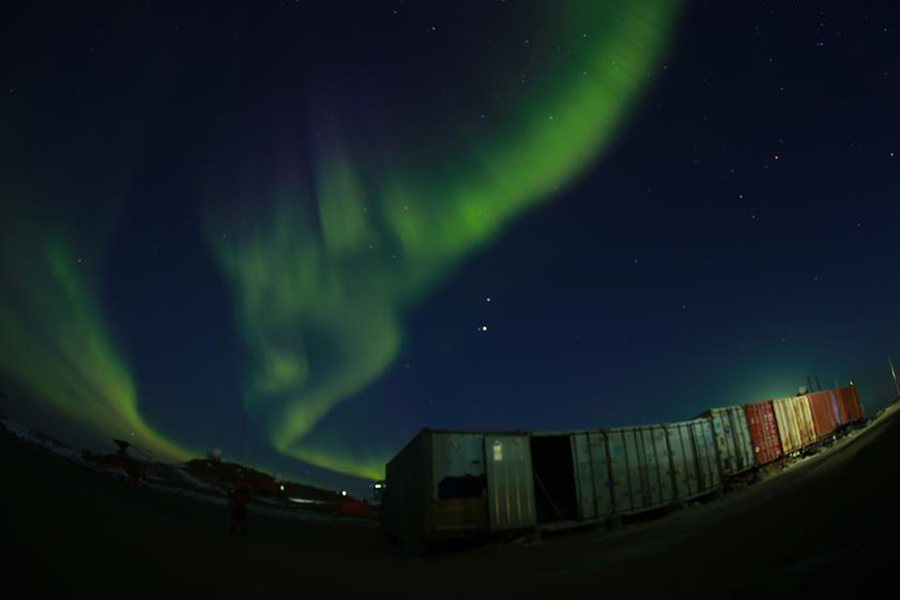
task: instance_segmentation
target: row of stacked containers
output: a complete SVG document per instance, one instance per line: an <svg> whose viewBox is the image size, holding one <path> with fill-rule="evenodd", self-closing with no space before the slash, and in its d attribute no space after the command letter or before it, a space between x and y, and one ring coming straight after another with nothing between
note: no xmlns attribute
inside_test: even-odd
<svg viewBox="0 0 900 600"><path fill-rule="evenodd" d="M454 537L508 530L549 529L585 525L668 506L721 490L722 481L824 441L843 425L862 419L862 410L853 386L757 403L710 409L693 420L678 423L559 432L460 432L423 429L387 466L383 514L384 527L396 537L426 539Z"/></svg>

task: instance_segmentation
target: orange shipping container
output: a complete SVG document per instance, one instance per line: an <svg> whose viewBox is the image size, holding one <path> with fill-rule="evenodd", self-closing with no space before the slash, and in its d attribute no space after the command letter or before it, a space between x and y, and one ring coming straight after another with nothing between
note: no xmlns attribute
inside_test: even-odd
<svg viewBox="0 0 900 600"><path fill-rule="evenodd" d="M846 422L851 423L860 420L863 416L861 407L858 398L855 386L841 387L838 390L840 397L846 416Z"/></svg>
<svg viewBox="0 0 900 600"><path fill-rule="evenodd" d="M819 391L808 394L809 405L815 427L815 432L818 440L833 432L840 423L840 414L836 411L837 405L832 403L833 392L829 391Z"/></svg>

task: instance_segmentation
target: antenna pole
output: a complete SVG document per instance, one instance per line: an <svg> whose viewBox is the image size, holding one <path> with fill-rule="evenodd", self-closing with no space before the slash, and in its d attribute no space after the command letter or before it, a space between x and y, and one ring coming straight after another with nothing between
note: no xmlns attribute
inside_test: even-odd
<svg viewBox="0 0 900 600"><path fill-rule="evenodd" d="M900 379L898 379L891 357L889 355L889 363L891 371L892 378L895 384L895 387L898 397L900 397Z"/></svg>

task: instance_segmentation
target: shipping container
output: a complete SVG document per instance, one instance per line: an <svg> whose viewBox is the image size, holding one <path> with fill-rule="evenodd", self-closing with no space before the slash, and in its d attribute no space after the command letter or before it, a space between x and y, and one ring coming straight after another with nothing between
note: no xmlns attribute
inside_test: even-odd
<svg viewBox="0 0 900 600"><path fill-rule="evenodd" d="M842 387L837 390L846 417L845 422L852 423L863 419L863 411L858 399L856 387L851 385L847 387Z"/></svg>
<svg viewBox="0 0 900 600"><path fill-rule="evenodd" d="M535 502L538 526L545 529L557 528L602 519L614 512L608 455L607 434L601 430L586 431L542 432L532 433L530 441L535 483Z"/></svg>
<svg viewBox="0 0 900 600"><path fill-rule="evenodd" d="M834 398L834 393L830 390L811 392L807 395L810 409L815 427L817 439L822 439L829 435L841 424L840 417Z"/></svg>
<svg viewBox="0 0 900 600"><path fill-rule="evenodd" d="M610 428L586 431L546 432L533 433L531 437L532 462L535 475L535 501L539 528L553 528L588 523L614 515L638 513L709 493L719 488L721 480L711 426L708 419L699 419L680 423L634 427Z"/></svg>
<svg viewBox="0 0 900 600"><path fill-rule="evenodd" d="M533 474L528 435L500 434L486 434L484 440L485 456L488 490L487 496L490 530L494 531L529 528L537 524L534 503Z"/></svg>
<svg viewBox="0 0 900 600"><path fill-rule="evenodd" d="M607 435L605 431L572 432L572 440L576 480L576 491L579 501L579 519L584 520L599 519L612 514L615 510L613 502Z"/></svg>
<svg viewBox="0 0 900 600"><path fill-rule="evenodd" d="M670 467L674 484L676 498L680 501L700 496L718 490L721 484L721 472L711 423L709 419L703 418L689 421L669 424L665 425L671 465Z"/></svg>
<svg viewBox="0 0 900 600"><path fill-rule="evenodd" d="M608 436L610 468L613 491L614 505L618 514L630 514L648 510L672 503L675 498L674 484L672 479L665 427L661 425L609 428L605 430Z"/></svg>
<svg viewBox="0 0 900 600"><path fill-rule="evenodd" d="M779 458L783 455L778 429L773 408L771 402L766 401L744 405L750 437L757 466L765 465Z"/></svg>
<svg viewBox="0 0 900 600"><path fill-rule="evenodd" d="M699 417L711 420L714 439L716 446L721 473L725 477L745 471L756 466L756 462L745 410L742 405L719 408L713 408L702 413Z"/></svg>
<svg viewBox="0 0 900 600"><path fill-rule="evenodd" d="M833 389L831 390L827 390L829 401L831 405L835 421L837 427L847 422L846 414L837 389Z"/></svg>
<svg viewBox="0 0 900 600"><path fill-rule="evenodd" d="M772 400L772 404L784 455L800 450L816 441L815 428L812 417L807 396L802 395Z"/></svg>
<svg viewBox="0 0 900 600"><path fill-rule="evenodd" d="M382 515L385 528L395 536L405 539L429 539L464 536L483 532L532 528L535 524L534 497L531 460L527 435L520 432L481 433L441 431L423 429L402 451L387 464Z"/></svg>

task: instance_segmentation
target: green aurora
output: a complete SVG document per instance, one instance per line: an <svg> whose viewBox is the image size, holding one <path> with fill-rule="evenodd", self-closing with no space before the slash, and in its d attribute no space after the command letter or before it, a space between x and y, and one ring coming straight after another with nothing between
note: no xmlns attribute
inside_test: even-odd
<svg viewBox="0 0 900 600"><path fill-rule="evenodd" d="M377 140L378 152L361 156L353 151L353 141L337 135L313 147L316 159L311 186L274 184L268 212L251 219L230 219L213 206L207 229L209 240L234 289L236 318L253 360L244 388L244 404L249 414L263 423L273 445L284 454L333 471L370 478L382 477L389 449L374 449L364 457L341 450L341 440L312 444L308 436L335 405L360 393L389 367L403 345L403 312L426 295L468 255L498 235L513 219L552 195L598 157L629 113L663 49L677 6L672 0L622 4L586 2L552 18L564 20L551 25L560 39L575 40L563 61L554 61L534 77L542 83L526 100L497 110L485 127L461 128L436 116L434 139L445 140L453 152L445 156L403 150L389 140ZM516 75L497 76L497 86L513 85Z"/></svg>
<svg viewBox="0 0 900 600"><path fill-rule="evenodd" d="M14 217L12 211L5 211L0 267L9 286L0 297L0 369L9 373L34 396L97 435L130 439L159 456L183 461L197 454L168 439L149 425L139 411L137 391L125 362L121 359L90 285L89 265L74 255L64 233L45 226L39 227L32 221Z"/></svg>

